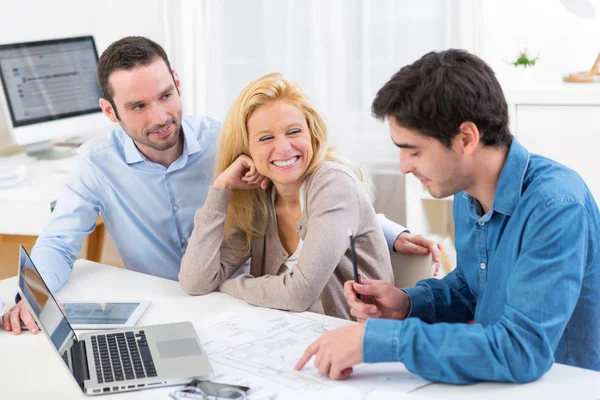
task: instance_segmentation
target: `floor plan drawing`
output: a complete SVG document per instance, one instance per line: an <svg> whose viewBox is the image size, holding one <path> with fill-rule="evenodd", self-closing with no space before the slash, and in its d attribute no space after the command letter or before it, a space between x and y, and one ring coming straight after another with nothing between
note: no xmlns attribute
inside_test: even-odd
<svg viewBox="0 0 600 400"><path fill-rule="evenodd" d="M379 389L392 390L397 393L406 393L430 383L407 371L401 363L373 364L361 364L356 367L350 379L343 381L333 381L318 374L311 361L303 371L294 371L293 368L307 347L331 326L297 315L275 310L257 308L256 312L241 314L232 314L213 324L208 321L195 324L204 347L215 370L214 381L251 386L250 399L268 399L287 398L299 393L319 393L342 387L352 389L358 394L365 394Z"/></svg>

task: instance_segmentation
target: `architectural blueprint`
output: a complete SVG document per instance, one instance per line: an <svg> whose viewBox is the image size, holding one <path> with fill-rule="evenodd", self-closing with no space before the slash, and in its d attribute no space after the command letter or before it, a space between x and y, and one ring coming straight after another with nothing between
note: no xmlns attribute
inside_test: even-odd
<svg viewBox="0 0 600 400"><path fill-rule="evenodd" d="M365 399L376 391L393 392L397 394L407 393L429 383L407 371L402 363L363 364L356 366L351 377L344 381L333 381L318 374L311 359L303 371L294 371L293 368L307 347L325 331L332 328L324 324L297 314L292 314L276 310L258 308L250 313L221 313L217 319L203 321L195 324L204 349L207 353L215 372L212 381L252 387L248 397L253 400L305 398L308 393L312 399L323 396L330 397L337 393L346 398Z"/></svg>

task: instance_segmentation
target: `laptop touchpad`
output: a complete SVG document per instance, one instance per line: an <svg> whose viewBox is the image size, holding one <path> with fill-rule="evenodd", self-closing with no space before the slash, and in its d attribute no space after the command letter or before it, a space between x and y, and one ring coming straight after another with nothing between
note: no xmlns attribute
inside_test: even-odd
<svg viewBox="0 0 600 400"><path fill-rule="evenodd" d="M201 353L200 348L197 342L194 338L185 338L187 339L182 339L163 341L157 342L157 346L159 354L162 359L200 355Z"/></svg>

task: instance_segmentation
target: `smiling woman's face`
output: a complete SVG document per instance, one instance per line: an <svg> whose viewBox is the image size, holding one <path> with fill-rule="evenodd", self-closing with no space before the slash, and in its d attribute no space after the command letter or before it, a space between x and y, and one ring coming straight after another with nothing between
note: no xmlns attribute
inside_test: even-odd
<svg viewBox="0 0 600 400"><path fill-rule="evenodd" d="M283 101L272 101L256 109L249 119L247 125L249 137L249 146L250 156L253 160L259 173L270 179L276 185L286 185L298 183L307 169L313 157L313 151L311 141L311 135L303 111L290 104Z"/></svg>

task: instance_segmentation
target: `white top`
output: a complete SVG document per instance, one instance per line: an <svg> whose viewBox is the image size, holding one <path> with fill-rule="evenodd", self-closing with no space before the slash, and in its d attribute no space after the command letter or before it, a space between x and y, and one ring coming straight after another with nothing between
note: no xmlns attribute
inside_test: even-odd
<svg viewBox="0 0 600 400"><path fill-rule="evenodd" d="M292 270L294 265L296 265L298 261L299 255L301 251L303 245L303 241L300 237L298 245L294 253L286 260L284 262L281 267L277 275L281 275L287 272Z"/></svg>
<svg viewBox="0 0 600 400"><path fill-rule="evenodd" d="M298 260L303 245L303 241L300 237L298 245L296 249L292 255L283 263L277 275L281 275L288 272L288 271L292 271L293 267L297 264ZM320 298L306 311L309 311L321 314L325 314L322 303ZM304 182L300 188L300 201L301 213L303 212L305 203L304 188Z"/></svg>

